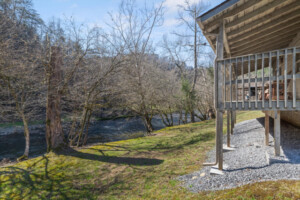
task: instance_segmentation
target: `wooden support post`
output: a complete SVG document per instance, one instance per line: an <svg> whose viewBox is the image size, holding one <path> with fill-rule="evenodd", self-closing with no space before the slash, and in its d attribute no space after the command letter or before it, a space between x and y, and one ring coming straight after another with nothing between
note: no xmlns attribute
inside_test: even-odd
<svg viewBox="0 0 300 200"><path fill-rule="evenodd" d="M236 119L237 113L236 112L238 111L234 111L234 124L236 124Z"/></svg>
<svg viewBox="0 0 300 200"><path fill-rule="evenodd" d="M275 150L275 154L276 156L280 156L280 136L281 132L280 119L280 111L275 111L274 126L274 134L275 146L274 144Z"/></svg>
<svg viewBox="0 0 300 200"><path fill-rule="evenodd" d="M223 43L223 26L222 21L221 21L219 33L217 37L216 46L216 57L214 67L214 86L215 90L214 97L214 104L216 111L216 162L214 163L204 163L206 166L219 164L218 165L218 167L221 171L223 168L223 110L221 110L220 105L224 100L223 98L223 94L222 90L224 89L223 86L223 78L225 71L222 74L221 66L223 65L217 61L220 59L223 59L223 52L224 48Z"/></svg>
<svg viewBox="0 0 300 200"><path fill-rule="evenodd" d="M230 133L233 134L234 124L234 116L235 112L234 111L230 111L231 113L231 126Z"/></svg>
<svg viewBox="0 0 300 200"><path fill-rule="evenodd" d="M230 118L231 114L231 111L227 110L227 147L230 147L230 139L231 129L231 125L230 120L231 122L231 116Z"/></svg>
<svg viewBox="0 0 300 200"><path fill-rule="evenodd" d="M217 147L218 153L218 168L219 170L223 170L223 112L221 111L217 111L217 129L218 145L217 143L218 149Z"/></svg>
<svg viewBox="0 0 300 200"><path fill-rule="evenodd" d="M269 144L269 117L267 113L265 113L265 145L268 146Z"/></svg>
<svg viewBox="0 0 300 200"><path fill-rule="evenodd" d="M225 109L219 106L223 101L223 91L222 93L223 87L223 82L222 80L224 77L222 73L221 63L219 67L218 63L216 66L217 70L217 74L214 75L217 76L217 90L218 88L217 95L217 103L216 107L217 113L217 118L216 131L217 141L216 148L218 156L217 155L218 168L219 170L223 170L223 112L225 112L221 109ZM223 21L222 20L219 27L219 33L217 41L217 53L216 58L219 59L223 59L224 53L224 47L223 43L224 33Z"/></svg>

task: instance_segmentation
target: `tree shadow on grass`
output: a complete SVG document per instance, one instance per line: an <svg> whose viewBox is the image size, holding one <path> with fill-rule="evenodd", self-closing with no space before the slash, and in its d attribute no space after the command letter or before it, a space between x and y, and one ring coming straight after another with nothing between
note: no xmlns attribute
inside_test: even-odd
<svg viewBox="0 0 300 200"><path fill-rule="evenodd" d="M154 146L150 149L153 150L178 150L188 146L196 144L200 142L205 142L213 139L214 137L215 136L211 133L206 133L204 134L199 134L188 138L188 139L181 136L182 137L176 137L176 136L169 141L163 141L159 142Z"/></svg>
<svg viewBox="0 0 300 200"><path fill-rule="evenodd" d="M63 174L59 175L63 170L67 170L68 166L62 167L58 169L52 166L50 170L49 163L49 159L47 156L43 156L42 158L31 164L26 167L19 167L13 166L5 167L1 168L0 175L0 199L77 199L84 196L89 199L92 199L92 194L91 192L92 186L87 184L85 185L81 185L80 189L76 189L76 185L74 185L73 180L78 180L82 179L85 175L79 173L69 176Z"/></svg>
<svg viewBox="0 0 300 200"><path fill-rule="evenodd" d="M211 140L215 137L213 132L209 132L204 134L199 134L191 136L189 134L183 135L179 135L172 137L159 140L154 143L148 144L143 144L144 142L138 143L140 144L135 144L132 146L129 144L120 145L108 144L102 144L103 148L102 149L94 148L89 148L89 149L101 152L103 156L104 154L105 156L104 152L113 152L138 153L145 153L155 151L160 151L169 150L167 151L179 150L185 147L196 144L200 142L206 142Z"/></svg>
<svg viewBox="0 0 300 200"><path fill-rule="evenodd" d="M103 194L113 186L119 185L120 187L126 184L125 180L131 178L129 175L123 174L123 171L115 171L111 177L105 172L98 169L91 168L91 170L96 170L97 174L96 178L90 181L90 177L95 177L93 173L80 170L80 168L72 168L74 164L65 162L70 159L64 157L53 160L46 155L34 162L30 162L26 167L14 166L4 167L0 169L0 199L98 199L99 195ZM99 156L92 154L79 152L71 149L68 149L64 154L84 159L100 161L108 163L121 164L125 167L123 170L127 169L128 167L133 168L136 166L151 166L162 163L164 160L141 158L134 158L110 156ZM109 168L109 165L103 165L105 166Z"/></svg>
<svg viewBox="0 0 300 200"><path fill-rule="evenodd" d="M77 157L77 158L90 160L99 161L107 163L118 164L130 165L143 166L149 166L158 165L163 163L163 160L151 158L130 157L122 157L105 155L105 154L100 155L89 153L88 153L77 151L76 150L72 148L68 148L67 150L61 151L57 154L68 156Z"/></svg>

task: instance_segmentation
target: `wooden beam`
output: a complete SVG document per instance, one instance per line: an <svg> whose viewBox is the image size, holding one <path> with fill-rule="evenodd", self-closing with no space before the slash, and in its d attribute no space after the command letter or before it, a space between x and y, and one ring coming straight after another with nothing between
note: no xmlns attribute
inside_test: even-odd
<svg viewBox="0 0 300 200"><path fill-rule="evenodd" d="M273 34L279 33L281 29L279 29L279 30L274 33L275 32L268 31L270 32L266 31L267 32L269 32L265 34L268 36L273 37ZM252 43L249 44L251 44L255 43L258 44L263 44L260 42L255 40L254 39ZM253 38L251 37L252 38L248 38L246 39L247 43L247 45L248 43L249 45L248 41L252 41ZM298 30L300 30L300 21L297 25ZM274 39L273 41L278 41L278 39ZM289 29L287 28L282 30L282 31L287 30L285 29ZM239 43L239 45L243 44L241 43L243 42ZM295 32L293 32L295 35L296 29ZM231 49L231 53L233 52Z"/></svg>
<svg viewBox="0 0 300 200"><path fill-rule="evenodd" d="M275 150L275 154L276 156L280 156L280 136L281 132L280 119L280 111L275 111L274 126L274 134L275 146L274 144Z"/></svg>
<svg viewBox="0 0 300 200"><path fill-rule="evenodd" d="M292 37L291 37L279 42L274 43L276 42L271 42L265 43L265 45L263 44L255 46L252 48L246 49L242 51L240 51L232 52L232 56L238 56L250 54L260 53L270 51L277 49L279 49L287 47L290 42L291 40L292 42Z"/></svg>
<svg viewBox="0 0 300 200"><path fill-rule="evenodd" d="M265 113L265 145L268 146L269 146L269 117L267 113Z"/></svg>
<svg viewBox="0 0 300 200"><path fill-rule="evenodd" d="M225 20L223 20L223 31L224 29L223 33L224 35L223 36L224 40L224 44L227 55L227 57L230 57L231 53L230 52L229 42L228 44L227 35L225 29Z"/></svg>
<svg viewBox="0 0 300 200"><path fill-rule="evenodd" d="M205 34L204 27L201 21L199 20L197 20L197 22L199 26L203 33L203 34L206 38L209 43L211 48L213 49L214 53L216 53L216 49L213 44L214 44L210 38L208 34Z"/></svg>
<svg viewBox="0 0 300 200"><path fill-rule="evenodd" d="M233 35L229 33L227 34L228 38L228 40L233 40L236 42L243 40L250 37L254 35L262 34L263 31L272 29L273 31L284 26L288 26L292 23L293 24L297 24L299 21L300 12L297 13L293 12L276 19L264 24L251 30L241 34L237 35Z"/></svg>
<svg viewBox="0 0 300 200"><path fill-rule="evenodd" d="M216 29L217 29L218 26L220 21L223 19L237 14L254 5L262 1L260 0L250 0L252 1L248 1L239 6L234 8L230 11L224 14L217 17L216 18L212 23L208 23L207 25L204 25L205 30L209 32L211 32Z"/></svg>
<svg viewBox="0 0 300 200"><path fill-rule="evenodd" d="M275 0L270 3L268 3L265 5L256 9L251 12L246 14L243 16L236 19L231 22L228 23L228 27L230 27L238 25L245 22L246 21L269 10L283 3L285 3L288 1L284 0Z"/></svg>
<svg viewBox="0 0 300 200"><path fill-rule="evenodd" d="M203 21L203 22L216 15L225 10L231 6L237 3L240 0L228 0L220 4L214 8L206 12L196 19L197 21L200 20L198 21Z"/></svg>
<svg viewBox="0 0 300 200"><path fill-rule="evenodd" d="M260 47L264 47L277 44L282 43L285 41L292 41L293 39L297 34L297 32L293 33L295 34L289 35L285 35L285 37L279 37L275 39L270 39L266 38L266 39L259 42L253 42L250 44L241 46L237 48L232 49L232 54L236 54L238 52L246 52L244 51L251 53L255 53L250 51L251 50L259 49Z"/></svg>
<svg viewBox="0 0 300 200"><path fill-rule="evenodd" d="M295 2L277 10L276 10L273 12L249 23L248 23L241 27L239 27L227 33L231 35L231 36L237 34L250 29L262 23L266 23L270 21L274 21L274 20L279 18L283 15L285 15L299 9L300 3L300 1L297 1ZM233 27L228 24L226 26L227 29L229 29ZM299 13L299 10L298 11Z"/></svg>
<svg viewBox="0 0 300 200"><path fill-rule="evenodd" d="M288 28L290 29L279 30L275 32L270 35L269 34L265 35L259 35L259 36L252 39L247 39L249 40L241 41L234 44L236 45L231 45L231 50L234 51L234 49L242 48L244 46L253 44L256 42L263 43L262 41L270 40L275 38L282 37L288 35L293 35L299 32L300 30L300 22L299 25L294 27Z"/></svg>

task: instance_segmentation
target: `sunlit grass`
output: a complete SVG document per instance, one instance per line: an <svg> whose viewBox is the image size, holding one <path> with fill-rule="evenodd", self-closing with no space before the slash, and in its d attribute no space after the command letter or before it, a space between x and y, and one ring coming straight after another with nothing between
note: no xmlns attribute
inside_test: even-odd
<svg viewBox="0 0 300 200"><path fill-rule="evenodd" d="M144 137L122 141L108 143L78 150L71 150L57 154L51 153L11 166L0 168L0 199L283 199L296 199L300 197L299 181L284 181L257 183L230 190L194 194L179 186L180 182L174 179L179 176L201 169L206 153L214 146L215 120L210 120L191 124L171 127L155 132L155 136ZM240 112L237 117L238 122L263 116L262 112ZM224 122L224 133L226 130Z"/></svg>

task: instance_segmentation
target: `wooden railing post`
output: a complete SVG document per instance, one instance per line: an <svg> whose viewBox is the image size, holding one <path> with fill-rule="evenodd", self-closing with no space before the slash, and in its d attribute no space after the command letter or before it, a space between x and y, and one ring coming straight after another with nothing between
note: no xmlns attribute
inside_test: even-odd
<svg viewBox="0 0 300 200"><path fill-rule="evenodd" d="M244 86L244 57L242 57L242 64L241 68L242 78L242 107L244 110L245 106L244 104L245 102Z"/></svg>
<svg viewBox="0 0 300 200"><path fill-rule="evenodd" d="M248 108L251 109L251 96L250 92L251 84L251 78L250 69L251 65L250 54L248 57L248 98L249 96L248 103Z"/></svg>
<svg viewBox="0 0 300 200"><path fill-rule="evenodd" d="M257 110L258 104L258 97L257 82L257 75L258 77L257 70L257 53L255 56L255 107Z"/></svg>
<svg viewBox="0 0 300 200"><path fill-rule="evenodd" d="M262 108L265 108L265 96L264 81L264 72L265 74L264 69L264 52L262 55L262 89L261 93L262 97Z"/></svg>
<svg viewBox="0 0 300 200"><path fill-rule="evenodd" d="M235 83L236 97L236 103L235 108L238 109L238 60L236 57L235 62Z"/></svg>
<svg viewBox="0 0 300 200"><path fill-rule="evenodd" d="M296 74L295 76L296 70L296 48L293 48L293 55L292 68L293 78L292 76L293 80L293 108L296 108Z"/></svg>
<svg viewBox="0 0 300 200"><path fill-rule="evenodd" d="M269 108L272 108L272 76L273 78L272 73L272 54L273 53L269 52Z"/></svg>

